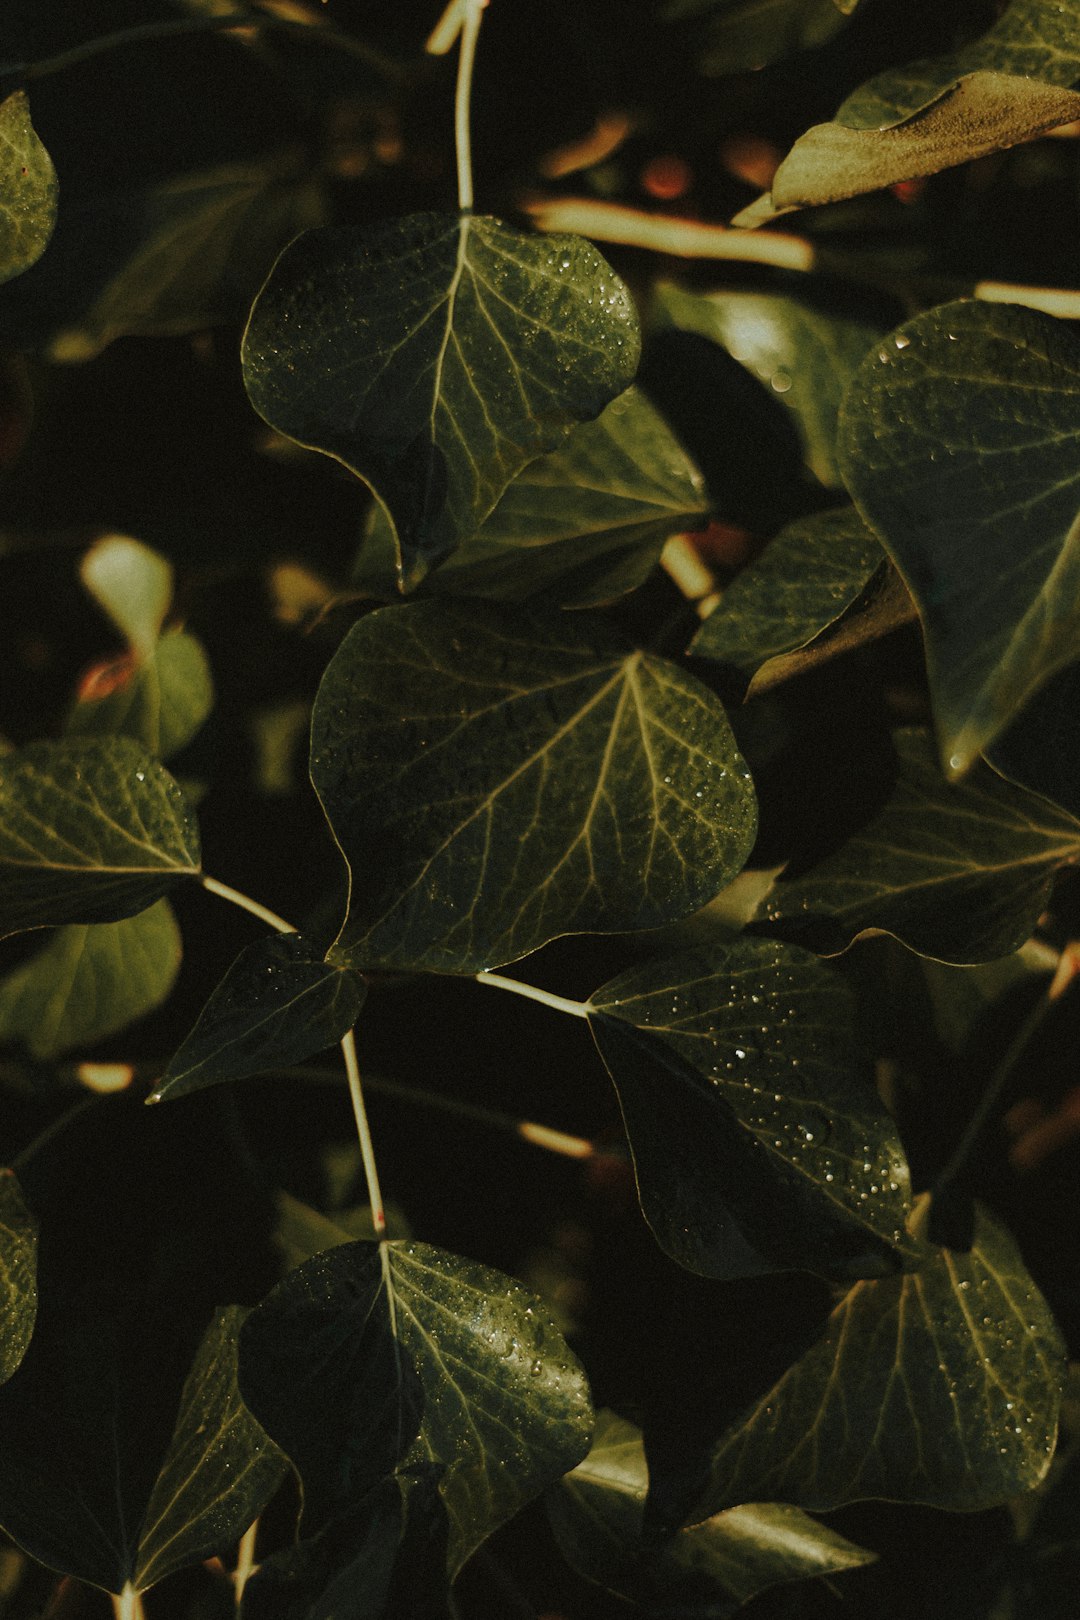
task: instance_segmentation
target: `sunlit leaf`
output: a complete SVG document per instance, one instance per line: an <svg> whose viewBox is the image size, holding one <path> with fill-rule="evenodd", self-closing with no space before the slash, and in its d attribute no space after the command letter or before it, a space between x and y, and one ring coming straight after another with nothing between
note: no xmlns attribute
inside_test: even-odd
<svg viewBox="0 0 1080 1620"><path fill-rule="evenodd" d="M173 588L173 569L164 557L138 540L122 535L109 535L97 540L81 560L79 573L83 584L123 635L129 647L140 661L152 657L172 600Z"/></svg>
<svg viewBox="0 0 1080 1620"><path fill-rule="evenodd" d="M0 1173L0 1382L4 1382L14 1374L25 1354L33 1332L37 1310L37 1225L26 1204L16 1176L11 1170L5 1170Z"/></svg>
<svg viewBox="0 0 1080 1620"><path fill-rule="evenodd" d="M657 1544L643 1541L642 1530L648 1475L640 1430L625 1420L607 1411L599 1413L593 1445L586 1459L547 1494L548 1515L563 1555L582 1575L667 1620L726 1620L759 1592L779 1583L840 1572L872 1562L875 1556L793 1507L777 1503L749 1504L728 1509Z"/></svg>
<svg viewBox="0 0 1080 1620"><path fill-rule="evenodd" d="M312 718L312 777L351 872L349 912L329 959L358 967L399 967L463 973L515 959L560 933L652 928L701 906L743 867L753 841L756 813L752 787L719 701L668 661L629 648L605 626L576 617L526 618L459 604L425 602L378 611L355 624L325 673Z"/></svg>
<svg viewBox="0 0 1080 1620"><path fill-rule="evenodd" d="M173 1099L204 1087L295 1064L339 1041L354 1025L367 990L356 974L327 964L319 951L297 933L255 941L241 952L205 1006L194 1028L170 1061L151 1101Z"/></svg>
<svg viewBox="0 0 1080 1620"><path fill-rule="evenodd" d="M162 760L181 750L198 733L213 707L214 693L211 671L204 650L196 638L184 632L173 632L161 638L145 661L121 660L99 673L99 677L72 708L67 717L66 730L69 735L121 735L133 738Z"/></svg>
<svg viewBox="0 0 1080 1620"><path fill-rule="evenodd" d="M705 73L720 74L753 71L781 57L823 44L843 26L846 16L854 11L860 0L667 0L663 15L673 20L699 16L708 18L707 44L700 63Z"/></svg>
<svg viewBox="0 0 1080 1620"><path fill-rule="evenodd" d="M627 290L594 248L580 238L527 236L482 216L427 214L303 234L282 253L252 312L243 346L245 384L253 405L271 425L299 442L334 456L370 483L395 523L405 584L414 586L429 568L484 521L515 474L533 457L556 446L575 422L592 418L633 380L639 352L638 322Z"/></svg>
<svg viewBox="0 0 1080 1620"><path fill-rule="evenodd" d="M903 1227L911 1206L908 1170L896 1129L880 1101L854 1032L855 1002L845 981L809 953L766 940L744 939L637 966L598 991L589 1002L589 1023L618 1093L634 1159L643 1211L662 1248L691 1270L723 1278L775 1269L807 1269L835 1277L880 1275L915 1257L915 1247Z"/></svg>
<svg viewBox="0 0 1080 1620"><path fill-rule="evenodd" d="M138 914L115 922L67 926L59 929L39 952L0 979L0 1039L20 1041L35 1058L48 1059L94 1042L121 1029L158 1007L169 995L179 970L182 946L179 929L170 903L164 898Z"/></svg>
<svg viewBox="0 0 1080 1620"><path fill-rule="evenodd" d="M932 698L945 762L952 771L963 771L1046 679L1073 658L1080 624L1079 474L1070 445L1080 426L1080 346L1068 325L1019 307L957 303L929 311L899 330L865 361L844 404L840 454L849 487L904 577L923 619Z"/></svg>
<svg viewBox="0 0 1080 1620"><path fill-rule="evenodd" d="M173 779L132 740L110 737L36 743L0 759L0 935L39 926L116 920L142 911L177 882L198 872L199 831Z"/></svg>
<svg viewBox="0 0 1080 1620"><path fill-rule="evenodd" d="M692 1516L701 1518L738 1502L770 1499L821 1511L868 1497L970 1511L999 1504L1037 1484L1049 1467L1056 1437L1064 1370L1064 1350L1056 1325L1007 1232L982 1211L970 1253L942 1251L915 1274L856 1284L830 1315L823 1336L720 1438L713 1453L710 1478Z"/></svg>
<svg viewBox="0 0 1080 1620"><path fill-rule="evenodd" d="M58 182L52 161L31 123L28 99L24 91L17 90L0 103L0 283L6 282L26 270L39 259L50 241L57 217Z"/></svg>
<svg viewBox="0 0 1080 1620"><path fill-rule="evenodd" d="M915 730L896 734L900 766L891 796L863 827L831 853L789 881L781 879L762 905L760 918L785 936L826 954L842 951L862 932L887 932L925 955L960 964L994 960L1022 946L1047 903L1055 871L1080 857L1080 823L1039 797L1023 791L981 765L956 785L942 778L929 737Z"/></svg>

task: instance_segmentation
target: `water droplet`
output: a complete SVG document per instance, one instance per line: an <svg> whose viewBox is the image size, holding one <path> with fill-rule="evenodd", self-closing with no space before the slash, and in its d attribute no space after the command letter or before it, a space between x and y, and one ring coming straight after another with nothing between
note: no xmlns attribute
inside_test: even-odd
<svg viewBox="0 0 1080 1620"><path fill-rule="evenodd" d="M793 380L789 373L779 369L771 378L771 386L774 391L780 394L784 394L791 389Z"/></svg>
<svg viewBox="0 0 1080 1620"><path fill-rule="evenodd" d="M909 346L911 341L908 337L902 334L895 334L894 339L895 346L898 350L902 350Z"/></svg>

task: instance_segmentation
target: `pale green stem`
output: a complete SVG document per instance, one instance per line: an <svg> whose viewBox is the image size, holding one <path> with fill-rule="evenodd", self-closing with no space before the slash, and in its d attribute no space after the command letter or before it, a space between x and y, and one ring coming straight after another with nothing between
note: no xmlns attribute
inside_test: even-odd
<svg viewBox="0 0 1080 1620"><path fill-rule="evenodd" d="M559 996L528 984L488 972L480 972L475 975L476 982L513 993L574 1017L587 1018L589 1010L588 1004Z"/></svg>
<svg viewBox="0 0 1080 1620"><path fill-rule="evenodd" d="M465 0L460 39L458 73L455 100L455 142L457 161L458 200L461 213L471 211L474 199L471 154L470 114L472 82L477 44L482 16L487 0Z"/></svg>
<svg viewBox="0 0 1080 1620"><path fill-rule="evenodd" d="M236 1568L233 1576L236 1608L240 1608L245 1587L255 1568L255 1552L259 1521L257 1517L245 1532L239 1543Z"/></svg>
<svg viewBox="0 0 1080 1620"><path fill-rule="evenodd" d="M386 1216L378 1176L372 1140L364 1102L354 1032L350 1031L340 1042L345 1061L352 1104L371 1209L373 1226L377 1239L384 1239L386 1231Z"/></svg>
<svg viewBox="0 0 1080 1620"><path fill-rule="evenodd" d="M294 926L247 895L205 874L200 874L199 881L201 886L209 892L233 904L255 916L280 933L285 934L293 934L299 932Z"/></svg>
<svg viewBox="0 0 1080 1620"><path fill-rule="evenodd" d="M128 1582L119 1594L111 1594L114 1613L116 1620L144 1620L144 1610L140 1593Z"/></svg>

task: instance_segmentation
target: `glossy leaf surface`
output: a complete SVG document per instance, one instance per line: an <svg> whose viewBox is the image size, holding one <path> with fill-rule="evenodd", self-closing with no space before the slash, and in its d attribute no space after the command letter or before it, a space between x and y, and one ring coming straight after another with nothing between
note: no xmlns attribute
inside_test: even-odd
<svg viewBox="0 0 1080 1620"><path fill-rule="evenodd" d="M281 255L253 310L242 348L246 386L253 405L272 426L303 444L334 456L370 483L395 524L404 583L410 586L484 521L515 474L533 457L556 446L574 422L591 419L633 380L639 352L638 324L628 292L594 248L580 238L527 236L486 217L429 213L358 228L338 228L303 234Z"/></svg>
<svg viewBox="0 0 1080 1620"><path fill-rule="evenodd" d="M891 797L856 834L800 875L777 884L758 915L783 935L828 955L843 950L862 932L889 932L922 954L961 964L993 960L1018 948L1028 938L1046 904L1055 871L1080 855L1080 823L1038 796L1022 791L983 765L975 768L959 785L943 779L928 736L912 730L896 735L900 766Z"/></svg>
<svg viewBox="0 0 1080 1620"><path fill-rule="evenodd" d="M198 872L199 832L174 780L131 739L102 737L35 743L0 760L0 935L39 926L116 920L142 911L176 882Z"/></svg>
<svg viewBox="0 0 1080 1620"><path fill-rule="evenodd" d="M0 1382L4 1382L14 1374L27 1350L33 1332L37 1311L37 1225L27 1206L14 1171L0 1171Z"/></svg>
<svg viewBox="0 0 1080 1620"><path fill-rule="evenodd" d="M377 612L356 623L326 670L312 717L312 778L351 870L349 914L329 958L344 965L468 972L515 959L559 934L648 928L688 913L714 895L744 864L753 841L756 814L752 787L719 701L666 660L631 650L605 627L579 619L510 617L488 609L427 602Z"/></svg>
<svg viewBox="0 0 1080 1620"><path fill-rule="evenodd" d="M205 652L196 638L182 631L164 635L143 662L121 660L101 672L88 694L84 692L68 714L65 731L70 735L121 735L133 738L162 760L181 750L200 730L214 705L213 681Z"/></svg>
<svg viewBox="0 0 1080 1620"><path fill-rule="evenodd" d="M740 939L725 947L704 947L632 969L597 992L589 1003L589 1022L619 1096L636 1170L642 1208L659 1243L678 1263L708 1276L730 1277L777 1269L806 1269L837 1277L880 1275L917 1256L903 1225L910 1209L909 1174L896 1129L879 1099L854 1033L855 1003L844 980L809 953L764 940Z"/></svg>
<svg viewBox="0 0 1080 1620"><path fill-rule="evenodd" d="M366 994L364 983L353 973L329 966L305 938L295 933L256 941L240 953L203 1009L196 1024L170 1062L151 1100L172 1099L211 1085L293 1065L336 1043L353 1027Z"/></svg>
<svg viewBox="0 0 1080 1620"><path fill-rule="evenodd" d="M1080 426L1080 345L1067 325L1027 309L959 303L928 311L884 341L860 369L845 403L840 455L849 487L903 574L923 620L932 695L944 759L952 771L964 770L1046 678L1073 658L1080 617L1076 604L1080 579L1080 479L1070 445Z"/></svg>
<svg viewBox="0 0 1080 1620"><path fill-rule="evenodd" d="M20 1041L34 1058L46 1060L104 1038L155 1009L168 997L179 971L182 943L174 912L165 898L136 915L113 923L73 924L59 929L36 954L0 979L0 1039Z"/></svg>
<svg viewBox="0 0 1080 1620"><path fill-rule="evenodd" d="M0 284L20 275L39 259L48 245L56 222L58 189L56 173L50 156L33 127L26 92L17 90L0 103Z"/></svg>
<svg viewBox="0 0 1080 1620"><path fill-rule="evenodd" d="M598 1414L596 1435L588 1457L547 1494L548 1514L562 1554L582 1575L667 1620L726 1620L759 1592L783 1582L836 1573L873 1561L875 1557L794 1507L776 1502L738 1506L680 1531L658 1545L643 1543L642 1532L648 1474L640 1430L607 1410Z"/></svg>

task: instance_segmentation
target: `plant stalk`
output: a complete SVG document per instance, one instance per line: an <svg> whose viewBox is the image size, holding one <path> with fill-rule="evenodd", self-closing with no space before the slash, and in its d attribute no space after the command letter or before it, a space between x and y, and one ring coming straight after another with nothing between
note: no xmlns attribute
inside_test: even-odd
<svg viewBox="0 0 1080 1620"><path fill-rule="evenodd" d="M350 1031L340 1042L348 1076L349 1088L358 1135L362 1161L372 1214L372 1221L377 1240L383 1241L386 1234L386 1217L363 1095L354 1032Z"/></svg>
<svg viewBox="0 0 1080 1620"><path fill-rule="evenodd" d="M294 926L252 898L205 874L200 874L199 881L201 886L209 892L233 904L255 916L280 933L285 934L294 934L299 932Z"/></svg>
<svg viewBox="0 0 1080 1620"><path fill-rule="evenodd" d="M588 1004L560 996L525 983L496 974L481 971L474 976L477 983L508 991L574 1017L588 1019Z"/></svg>

